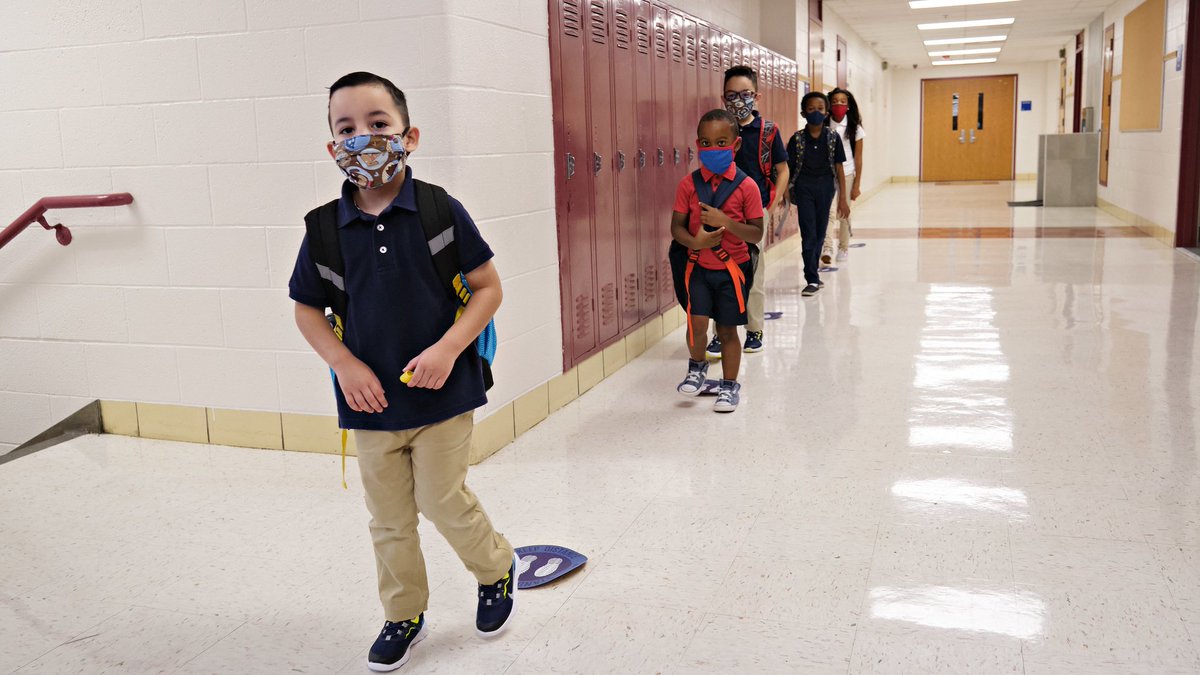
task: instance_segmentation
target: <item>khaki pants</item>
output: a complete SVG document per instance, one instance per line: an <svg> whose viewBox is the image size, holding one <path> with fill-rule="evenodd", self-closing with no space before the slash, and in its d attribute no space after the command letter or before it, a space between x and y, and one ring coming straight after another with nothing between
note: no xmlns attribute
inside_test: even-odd
<svg viewBox="0 0 1200 675"><path fill-rule="evenodd" d="M765 281L766 251L760 251L757 260L757 265L753 271L753 282L747 298L747 323L746 330L750 332L763 332L765 301ZM770 216L764 219L770 228Z"/></svg>
<svg viewBox="0 0 1200 675"><path fill-rule="evenodd" d="M847 218L840 218L837 214L837 207L838 197L835 195L830 212L828 229L822 252L822 257L832 256L834 248L834 233L837 232L838 244L838 251L847 252L851 242L852 230L851 220ZM845 178L848 185L853 182L854 175L850 174Z"/></svg>
<svg viewBox="0 0 1200 675"><path fill-rule="evenodd" d="M496 532L475 496L465 484L473 429L473 411L437 424L399 432L355 431L359 462L368 510L377 568L379 593L386 620L397 621L413 618L427 609L429 595L428 582L417 528L419 512L435 525L480 584L494 583L507 573L513 561L513 548L503 536Z"/></svg>

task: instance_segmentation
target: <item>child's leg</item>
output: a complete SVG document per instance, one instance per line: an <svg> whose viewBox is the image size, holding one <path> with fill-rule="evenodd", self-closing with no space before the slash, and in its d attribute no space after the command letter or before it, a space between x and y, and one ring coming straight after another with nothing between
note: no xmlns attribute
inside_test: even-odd
<svg viewBox="0 0 1200 675"><path fill-rule="evenodd" d="M814 181L802 177L796 184L797 199L796 207L802 246L802 257L804 265L804 274L806 282L815 283L819 281L819 255L823 241L818 239L816 195L810 185Z"/></svg>
<svg viewBox="0 0 1200 675"><path fill-rule="evenodd" d="M756 332L762 332L764 328L765 302L765 275L766 259L765 254L760 252L757 258L757 264L753 271L753 283L749 292L747 300L748 319L747 326L747 331Z"/></svg>
<svg viewBox="0 0 1200 675"><path fill-rule="evenodd" d="M814 221L817 229L816 236L820 241L825 241L828 233L831 220L831 213L835 217L837 216L835 199L837 195L836 184L831 178L821 180L814 185L814 192L817 197L814 203Z"/></svg>
<svg viewBox="0 0 1200 675"><path fill-rule="evenodd" d="M503 578L513 564L513 547L494 527L474 494L465 484L473 431L473 411L417 431L411 443L412 464L416 503L419 509L437 528L480 584L492 584Z"/></svg>
<svg viewBox="0 0 1200 675"><path fill-rule="evenodd" d="M738 326L729 326L717 324L717 335L722 339L722 359L723 379L727 380L736 381L739 373L742 349L738 341Z"/></svg>
<svg viewBox="0 0 1200 675"><path fill-rule="evenodd" d="M706 359L705 352L708 342L708 327L711 319L707 316L693 314L691 317L691 334L689 342L689 356L694 361L702 361Z"/></svg>
<svg viewBox="0 0 1200 675"><path fill-rule="evenodd" d="M837 218L836 208L832 208L828 218L828 225L824 239L821 258L821 262L826 265L831 263L834 249L833 231ZM836 200L836 193L834 198Z"/></svg>
<svg viewBox="0 0 1200 675"><path fill-rule="evenodd" d="M838 246L840 251L847 252L851 242L852 232L851 222L850 218L839 218L839 242Z"/></svg>
<svg viewBox="0 0 1200 675"><path fill-rule="evenodd" d="M414 495L414 478L412 456L409 446L411 432L355 431L359 465L368 509L372 517L370 525L376 560L379 593L386 621L401 621L414 618L427 609L429 591L426 570L417 529L418 511Z"/></svg>

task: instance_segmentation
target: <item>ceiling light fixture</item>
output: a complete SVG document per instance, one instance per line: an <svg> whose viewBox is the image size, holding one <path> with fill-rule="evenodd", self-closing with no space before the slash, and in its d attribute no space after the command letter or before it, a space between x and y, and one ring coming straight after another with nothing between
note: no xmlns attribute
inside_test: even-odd
<svg viewBox="0 0 1200 675"><path fill-rule="evenodd" d="M957 65L982 64L996 62L997 58L981 58L977 59L963 59L951 60L933 61L932 65L936 66Z"/></svg>
<svg viewBox="0 0 1200 675"><path fill-rule="evenodd" d="M1000 35L998 36L991 36L952 38L924 40L925 46L939 46L944 45L967 44L985 43L1007 41L1007 36Z"/></svg>
<svg viewBox="0 0 1200 675"><path fill-rule="evenodd" d="M1016 22L1014 18L1004 18L1002 19L991 19L960 21L932 23L918 24L918 30L936 30L962 28L968 28L990 26L1011 25Z"/></svg>
<svg viewBox="0 0 1200 675"><path fill-rule="evenodd" d="M935 57L992 54L1000 53L1002 48L996 47L991 48L987 48L965 49L928 52L930 57Z"/></svg>
<svg viewBox="0 0 1200 675"><path fill-rule="evenodd" d="M1008 2L1012 2L1017 0L910 0L909 4L911 9L924 9L948 7L989 4Z"/></svg>

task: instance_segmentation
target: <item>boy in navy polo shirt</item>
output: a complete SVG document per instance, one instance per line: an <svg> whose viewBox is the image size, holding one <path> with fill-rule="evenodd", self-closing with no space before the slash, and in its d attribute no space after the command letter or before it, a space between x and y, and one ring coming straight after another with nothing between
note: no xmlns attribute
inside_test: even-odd
<svg viewBox="0 0 1200 675"><path fill-rule="evenodd" d="M754 180L759 189L768 225L777 223L783 214L786 191L782 186L790 184L787 152L778 127L775 123L762 117L756 108L761 100L756 70L747 66L735 66L726 70L723 97L725 107L738 120L741 143L735 157L736 166ZM744 349L746 353L762 352L765 302L765 260L760 256L754 256L756 262L748 302L748 311ZM720 358L722 351L721 338L715 335L707 350L709 358Z"/></svg>
<svg viewBox="0 0 1200 675"><path fill-rule="evenodd" d="M688 341L690 354L688 373L676 390L689 397L698 395L704 389L708 367L705 352L709 319L715 320L717 336L721 338L723 353L723 373L714 410L723 413L735 412L740 401L740 385L737 381L742 349L738 342L738 327L747 324L746 292L748 288L747 277L753 278L748 245L760 241L763 233L763 207L757 184L735 166L734 156L741 143L736 118L723 108L705 113L698 126L697 146L701 169L681 179L677 189L671 224L673 238L690 251L685 280L688 296Z"/></svg>
<svg viewBox="0 0 1200 675"><path fill-rule="evenodd" d="M405 163L420 141L419 129L411 126L404 94L388 79L362 72L346 75L330 87L329 122L333 137L327 148L347 177L337 208L337 233L345 269L340 279L349 300L339 340L323 312L331 303L321 279L331 275L329 268L319 269L311 254L309 237L303 241L289 286L299 330L335 373L340 427L354 430L373 541L385 624L369 653L368 665L373 671L394 671L409 660L411 646L428 635L424 617L430 593L417 530L419 512L435 524L479 583L476 628L485 637L498 635L513 615L517 575L513 547L495 529L465 482L473 428L473 411L487 402L480 360L473 346L501 303L502 291L491 251L462 205L449 198L454 233L464 274L474 295L456 322L459 307L438 277L417 209L413 175Z"/></svg>
<svg viewBox="0 0 1200 675"><path fill-rule="evenodd" d="M838 134L825 125L829 107L828 98L822 92L811 92L802 97L801 108L808 125L794 134L787 147L792 177L791 195L792 203L796 206L802 243L802 255L806 285L800 294L804 297L814 296L824 285L819 276L820 263L819 258L826 236L831 208L836 193L838 217L849 218L850 210L847 195L844 168L846 156L842 141Z"/></svg>

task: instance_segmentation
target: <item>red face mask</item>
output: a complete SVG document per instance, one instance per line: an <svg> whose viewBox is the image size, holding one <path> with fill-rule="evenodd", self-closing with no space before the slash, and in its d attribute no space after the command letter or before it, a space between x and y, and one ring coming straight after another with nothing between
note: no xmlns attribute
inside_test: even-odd
<svg viewBox="0 0 1200 675"><path fill-rule="evenodd" d="M834 120L840 123L846 116L849 110L849 106L844 104L835 104L831 106L831 113Z"/></svg>

